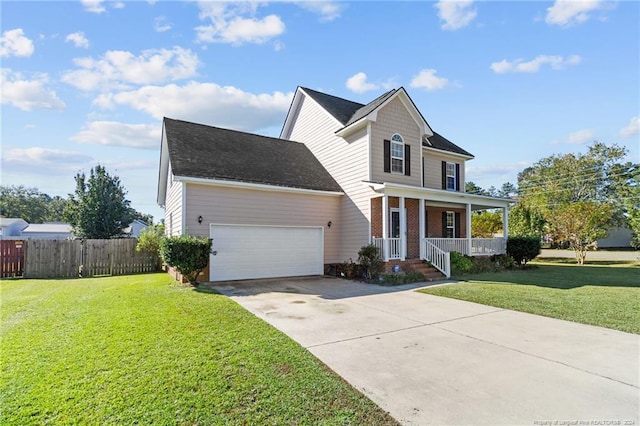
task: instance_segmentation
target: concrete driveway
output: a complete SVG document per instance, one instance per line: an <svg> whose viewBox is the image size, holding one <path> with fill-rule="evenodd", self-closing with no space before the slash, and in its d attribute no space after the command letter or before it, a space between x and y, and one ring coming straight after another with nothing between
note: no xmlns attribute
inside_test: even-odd
<svg viewBox="0 0 640 426"><path fill-rule="evenodd" d="M247 281L211 285L215 289L228 296L256 315L290 336L403 424L412 425L522 424L527 425L640 425L640 336L622 332L413 292L419 286L383 287L329 278L304 278L298 279Z"/></svg>

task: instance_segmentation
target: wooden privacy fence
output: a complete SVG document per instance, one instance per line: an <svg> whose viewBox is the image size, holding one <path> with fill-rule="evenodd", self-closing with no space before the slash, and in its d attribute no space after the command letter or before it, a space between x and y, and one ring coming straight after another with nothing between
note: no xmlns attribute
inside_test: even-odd
<svg viewBox="0 0 640 426"><path fill-rule="evenodd" d="M23 276L24 268L24 242L21 240L0 240L0 278L15 277Z"/></svg>
<svg viewBox="0 0 640 426"><path fill-rule="evenodd" d="M87 277L103 275L120 275L150 272L158 270L159 263L157 257L135 251L137 239L90 240L25 240L23 246L24 261L22 275L26 278L68 278ZM2 264L3 268L3 278L5 261L3 240ZM17 276L21 274L16 274L6 276Z"/></svg>

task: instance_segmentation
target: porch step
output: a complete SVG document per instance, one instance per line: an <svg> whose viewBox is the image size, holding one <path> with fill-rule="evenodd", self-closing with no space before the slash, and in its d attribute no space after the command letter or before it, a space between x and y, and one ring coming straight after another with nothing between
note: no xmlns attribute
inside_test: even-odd
<svg viewBox="0 0 640 426"><path fill-rule="evenodd" d="M435 268L427 264L420 259L409 259L404 261L392 260L384 263L384 272L387 274L393 273L394 266L398 265L401 272L421 272L425 276L425 280L431 281L444 278L444 274Z"/></svg>

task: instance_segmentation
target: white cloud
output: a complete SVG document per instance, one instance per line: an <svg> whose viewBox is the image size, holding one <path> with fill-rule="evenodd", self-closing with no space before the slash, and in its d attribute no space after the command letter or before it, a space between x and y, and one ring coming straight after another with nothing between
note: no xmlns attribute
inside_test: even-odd
<svg viewBox="0 0 640 426"><path fill-rule="evenodd" d="M113 3L113 8L117 9L121 9L125 8L125 3L120 1Z"/></svg>
<svg viewBox="0 0 640 426"><path fill-rule="evenodd" d="M258 7L258 3L203 2L199 2L200 12L199 16L201 20L210 20L211 24L196 27L196 38L198 42L217 43L227 43L235 45L241 45L245 43L262 44L282 34L285 29L285 25L278 15L269 15L263 18L255 17Z"/></svg>
<svg viewBox="0 0 640 426"><path fill-rule="evenodd" d="M441 28L445 30L456 30L464 27L470 24L477 15L477 10L473 8L473 0L441 0L433 6L438 9L438 16L443 22Z"/></svg>
<svg viewBox="0 0 640 426"><path fill-rule="evenodd" d="M78 170L91 164L94 159L88 155L73 151L69 151L39 147L32 147L28 148L16 148L3 151L2 160L3 169L10 171L19 172L28 169L30 173L45 175L58 174L62 172L66 173Z"/></svg>
<svg viewBox="0 0 640 426"><path fill-rule="evenodd" d="M298 6L317 14L320 15L320 22L329 22L334 20L340 17L342 12L346 6L345 3L339 3L331 1L300 1L296 3Z"/></svg>
<svg viewBox="0 0 640 426"><path fill-rule="evenodd" d="M34 46L32 40L31 40L25 36L22 29L18 28L19 29L8 30L4 32L0 38L0 57L7 57L14 56L21 57L28 57L32 55L34 51Z"/></svg>
<svg viewBox="0 0 640 426"><path fill-rule="evenodd" d="M628 125L620 130L619 136L625 138L629 138L639 133L640 133L640 116L632 117Z"/></svg>
<svg viewBox="0 0 640 426"><path fill-rule="evenodd" d="M154 30L157 32L165 32L171 29L172 29L173 24L167 20L168 19L164 16L159 16L154 19Z"/></svg>
<svg viewBox="0 0 640 426"><path fill-rule="evenodd" d="M131 84L141 85L169 81L174 81L191 77L195 75L199 64L198 56L190 50L177 47L172 49L146 50L137 56L127 51L108 51L100 58L77 58L73 61L79 68L75 70L66 72L62 77L62 81L85 91L116 88L121 89L129 88Z"/></svg>
<svg viewBox="0 0 640 426"><path fill-rule="evenodd" d="M93 121L86 126L77 134L71 137L71 140L81 143L114 146L121 146L137 148L155 149L159 147L161 136L161 127L156 124L151 125L141 124L129 124L111 121Z"/></svg>
<svg viewBox="0 0 640 426"><path fill-rule="evenodd" d="M587 142L593 141L595 139L596 135L594 131L590 129L583 129L570 133L566 139L566 143L571 144L583 144Z"/></svg>
<svg viewBox="0 0 640 426"><path fill-rule="evenodd" d="M375 84L367 82L367 75L363 72L359 72L347 79L346 83L346 87L350 90L357 93L362 93L373 90L378 90L379 86Z"/></svg>
<svg viewBox="0 0 640 426"><path fill-rule="evenodd" d="M2 68L0 75L0 90L2 94L1 101L2 104L8 103L24 111L30 111L34 109L55 109L60 110L65 108L65 103L59 99L54 91L47 88L48 78L47 74L37 74L32 76L32 79L26 79L21 73L15 72L7 68Z"/></svg>
<svg viewBox="0 0 640 426"><path fill-rule="evenodd" d="M106 9L103 4L105 2L102 0L81 0L81 2L84 7L85 11L93 13L102 13L106 11Z"/></svg>
<svg viewBox="0 0 640 426"><path fill-rule="evenodd" d="M76 47L83 48L87 49L89 46L89 42L87 38L85 36L83 32L76 32L74 33L68 34L65 39L66 42L73 42Z"/></svg>
<svg viewBox="0 0 640 426"><path fill-rule="evenodd" d="M547 14L545 20L549 25L558 25L563 27L567 27L585 22L589 19L589 13L602 7L605 4L600 0L556 0L554 4L547 9Z"/></svg>
<svg viewBox="0 0 640 426"><path fill-rule="evenodd" d="M565 68L570 65L575 65L581 63L581 57L578 55L572 55L565 58L561 56L540 55L530 61L526 62L520 58L512 61L508 61L504 58L502 61L491 63L490 68L496 73L501 74L510 72L533 73L538 72L542 66L548 64L553 70L560 70Z"/></svg>
<svg viewBox="0 0 640 426"><path fill-rule="evenodd" d="M126 105L136 110L142 111L157 119L168 117L245 131L255 131L276 126L280 126L288 110L293 94L279 92L258 94L248 93L237 88L209 83L191 82L183 86L172 84L164 86L146 86L136 90L117 93L102 94L95 99L94 104L103 108L112 108L118 105Z"/></svg>
<svg viewBox="0 0 640 426"><path fill-rule="evenodd" d="M416 88L424 88L429 91L432 91L442 89L450 85L449 79L445 78L436 76L437 71L434 69L423 69L415 76L413 78L410 83L410 86Z"/></svg>

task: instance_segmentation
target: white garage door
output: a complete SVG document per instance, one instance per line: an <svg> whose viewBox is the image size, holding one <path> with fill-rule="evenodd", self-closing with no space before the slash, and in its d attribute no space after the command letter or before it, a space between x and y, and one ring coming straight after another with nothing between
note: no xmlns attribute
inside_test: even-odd
<svg viewBox="0 0 640 426"><path fill-rule="evenodd" d="M210 255L210 281L218 281L293 276L318 275L323 274L323 227L254 226L248 225L228 225L212 224L210 234L213 240L212 250L215 254Z"/></svg>

